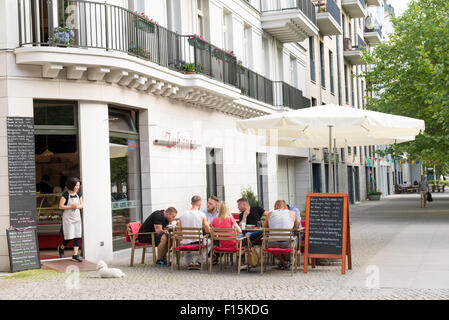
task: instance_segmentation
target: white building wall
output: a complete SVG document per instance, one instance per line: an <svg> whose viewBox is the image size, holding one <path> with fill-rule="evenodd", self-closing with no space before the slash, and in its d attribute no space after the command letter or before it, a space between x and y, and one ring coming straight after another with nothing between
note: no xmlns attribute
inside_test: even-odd
<svg viewBox="0 0 449 320"><path fill-rule="evenodd" d="M83 186L83 199L84 203L83 216L83 225L84 257L89 260L93 261L97 261L101 259L107 262L112 260L112 239L111 235L112 229L110 177L109 140L108 111L108 104L82 101L79 104L79 135L81 174L81 179Z"/></svg>

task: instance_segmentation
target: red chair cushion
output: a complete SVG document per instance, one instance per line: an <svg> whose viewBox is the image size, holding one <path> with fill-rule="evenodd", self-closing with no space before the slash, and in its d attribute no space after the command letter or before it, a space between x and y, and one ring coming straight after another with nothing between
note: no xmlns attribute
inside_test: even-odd
<svg viewBox="0 0 449 320"><path fill-rule="evenodd" d="M136 241L135 245L138 246L148 246L152 244L150 243L144 243L138 242Z"/></svg>
<svg viewBox="0 0 449 320"><path fill-rule="evenodd" d="M275 253L290 253L294 250L286 248L285 248L267 248L269 249L264 249L264 252Z"/></svg>
<svg viewBox="0 0 449 320"><path fill-rule="evenodd" d="M198 251L199 249L199 245L181 245L177 247L172 250L190 251ZM205 248L205 246L200 246L203 248Z"/></svg>
<svg viewBox="0 0 449 320"><path fill-rule="evenodd" d="M129 224L132 234L134 234L138 233L141 226L141 223L139 222L131 222L133 223L129 223ZM131 242L131 239L128 233L128 228L127 228L125 241L127 242Z"/></svg>
<svg viewBox="0 0 449 320"><path fill-rule="evenodd" d="M305 227L306 223L306 221L305 220L301 220L301 226L304 227Z"/></svg>
<svg viewBox="0 0 449 320"><path fill-rule="evenodd" d="M238 252L240 250L234 247L214 247L213 249L214 251L223 252L230 252L230 253L234 252ZM242 251L244 251L245 247L242 247Z"/></svg>

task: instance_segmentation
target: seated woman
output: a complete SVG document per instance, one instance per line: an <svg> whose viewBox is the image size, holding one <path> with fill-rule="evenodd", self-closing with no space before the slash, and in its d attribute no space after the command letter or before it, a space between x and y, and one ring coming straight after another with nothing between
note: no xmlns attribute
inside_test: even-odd
<svg viewBox="0 0 449 320"><path fill-rule="evenodd" d="M242 231L238 224L233 217L228 207L225 202L220 202L218 210L218 216L212 220L212 228L232 228L236 230L239 235ZM236 248L236 240L219 240L219 247L229 247ZM243 269L247 266L243 266L241 268ZM244 244L241 245L244 246Z"/></svg>
<svg viewBox="0 0 449 320"><path fill-rule="evenodd" d="M296 215L294 211L289 210L288 206L284 200L278 200L275 204L274 209L276 209L268 214L264 226L265 228L280 229L290 229L299 227L299 222ZM278 253L273 255L280 261L279 265L280 269L286 269L290 267L290 253L284 254L280 254ZM287 241L268 241L267 248L290 248L290 243Z"/></svg>
<svg viewBox="0 0 449 320"><path fill-rule="evenodd" d="M242 231L238 224L233 217L228 207L225 202L220 202L218 210L218 216L212 220L212 227L217 228L234 228L239 234L243 232ZM233 240L220 240L220 247L235 247L237 241Z"/></svg>

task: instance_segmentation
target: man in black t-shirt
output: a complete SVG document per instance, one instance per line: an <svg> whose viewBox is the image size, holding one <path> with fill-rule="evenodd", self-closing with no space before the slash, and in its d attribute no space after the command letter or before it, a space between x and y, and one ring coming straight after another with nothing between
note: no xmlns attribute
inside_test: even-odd
<svg viewBox="0 0 449 320"><path fill-rule="evenodd" d="M162 229L175 219L177 212L176 208L170 207L165 210L159 210L152 213L144 222L139 229L139 233L151 232L155 232L155 244L158 248L158 254L157 265L167 265L166 254L168 250L168 237L167 230ZM139 235L138 241L144 243L151 243L151 235L150 234L146 235Z"/></svg>
<svg viewBox="0 0 449 320"><path fill-rule="evenodd" d="M242 198L237 201L239 211L240 211L239 219L242 224L243 221L247 225L252 225L257 226L257 224L261 219L262 216L267 215L267 212L263 208L256 206L251 207L247 199L246 198ZM259 231L254 232L248 232L247 234L250 238L251 241L253 241L263 234Z"/></svg>

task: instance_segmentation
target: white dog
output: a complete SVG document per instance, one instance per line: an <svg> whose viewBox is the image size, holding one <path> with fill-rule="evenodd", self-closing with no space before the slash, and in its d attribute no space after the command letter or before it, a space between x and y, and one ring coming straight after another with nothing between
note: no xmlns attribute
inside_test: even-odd
<svg viewBox="0 0 449 320"><path fill-rule="evenodd" d="M99 274L101 278L119 278L127 276L119 269L117 268L108 268L107 264L102 260L100 260L97 265L97 269Z"/></svg>

